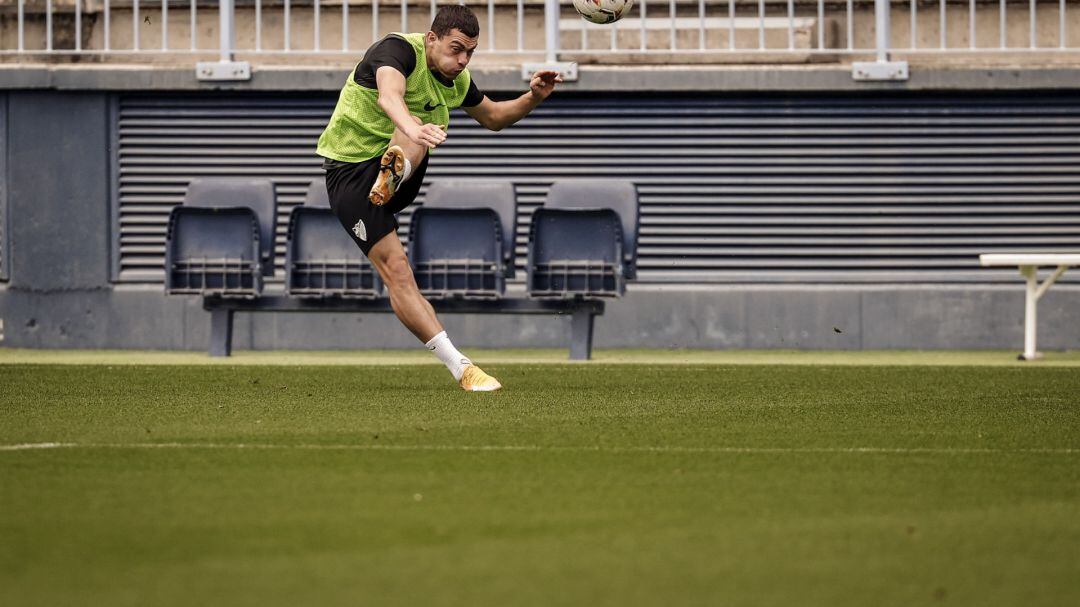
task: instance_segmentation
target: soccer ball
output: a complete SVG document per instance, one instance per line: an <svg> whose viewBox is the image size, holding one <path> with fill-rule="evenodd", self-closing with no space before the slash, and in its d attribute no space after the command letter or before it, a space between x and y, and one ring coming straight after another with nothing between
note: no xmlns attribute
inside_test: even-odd
<svg viewBox="0 0 1080 607"><path fill-rule="evenodd" d="M633 0L573 0L574 7L581 16L588 21L599 24L607 24L618 20L631 11L633 4Z"/></svg>

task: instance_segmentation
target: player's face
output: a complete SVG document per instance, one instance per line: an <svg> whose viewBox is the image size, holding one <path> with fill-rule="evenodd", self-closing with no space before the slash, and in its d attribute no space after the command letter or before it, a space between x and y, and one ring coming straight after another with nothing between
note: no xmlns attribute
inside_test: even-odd
<svg viewBox="0 0 1080 607"><path fill-rule="evenodd" d="M427 35L427 56L432 68L435 69L445 77L454 78L462 72L470 61L478 43L478 37L470 37L463 34L457 29L453 29L447 34L440 37L429 31Z"/></svg>

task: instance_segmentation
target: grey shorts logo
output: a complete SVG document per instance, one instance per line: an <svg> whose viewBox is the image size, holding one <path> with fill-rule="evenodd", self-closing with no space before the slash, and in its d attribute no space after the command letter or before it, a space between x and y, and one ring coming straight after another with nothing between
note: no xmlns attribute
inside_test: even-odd
<svg viewBox="0 0 1080 607"><path fill-rule="evenodd" d="M366 227L362 220L359 220L353 228L353 231L357 238L366 242L367 236Z"/></svg>

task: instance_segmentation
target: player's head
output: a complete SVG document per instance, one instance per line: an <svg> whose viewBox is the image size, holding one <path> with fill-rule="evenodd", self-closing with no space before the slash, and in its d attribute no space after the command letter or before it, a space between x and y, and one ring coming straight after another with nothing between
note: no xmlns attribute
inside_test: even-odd
<svg viewBox="0 0 1080 607"><path fill-rule="evenodd" d="M479 31L479 23L474 13L467 7L455 4L441 7L437 12L425 39L426 52L429 66L449 78L455 78L468 64L478 43Z"/></svg>

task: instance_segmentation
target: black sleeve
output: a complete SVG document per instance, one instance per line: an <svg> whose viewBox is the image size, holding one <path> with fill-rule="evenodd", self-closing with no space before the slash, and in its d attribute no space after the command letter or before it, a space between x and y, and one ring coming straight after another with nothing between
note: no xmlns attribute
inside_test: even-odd
<svg viewBox="0 0 1080 607"><path fill-rule="evenodd" d="M358 85L372 89L377 88L376 73L381 66L390 66L398 70L407 78L412 72L416 65L416 56L413 47L405 40L397 36L389 35L370 47L355 71L354 80Z"/></svg>
<svg viewBox="0 0 1080 607"><path fill-rule="evenodd" d="M479 91L475 84L475 81L470 80L470 85L465 97L461 104L462 107L473 107L480 104L484 100L485 95Z"/></svg>

